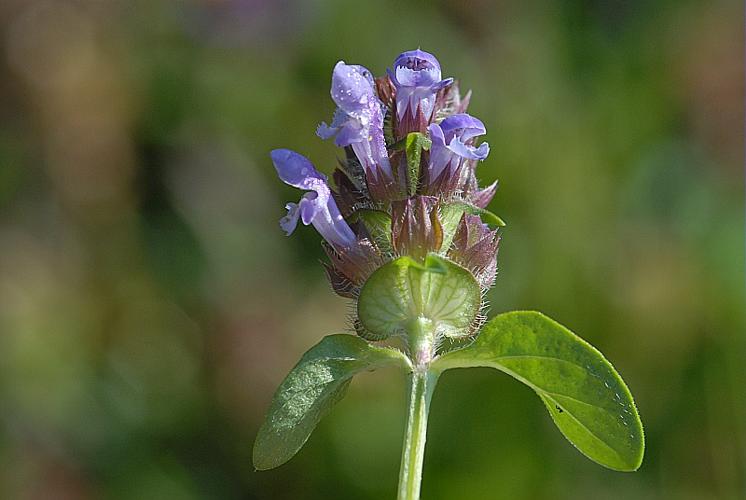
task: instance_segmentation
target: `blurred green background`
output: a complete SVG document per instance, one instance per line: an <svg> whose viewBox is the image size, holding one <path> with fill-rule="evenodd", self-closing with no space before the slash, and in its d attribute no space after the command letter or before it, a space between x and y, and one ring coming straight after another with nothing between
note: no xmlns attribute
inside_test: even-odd
<svg viewBox="0 0 746 500"><path fill-rule="evenodd" d="M492 313L513 309L539 309L576 331L608 355L634 392L647 434L647 455L639 473L612 473L585 459L558 433L538 398L528 388L493 370L459 370L443 376L433 403L423 487L423 499L734 499L746 497L746 321L744 317L743 12L737 1L398 1L355 2L310 0L116 1L0 1L0 499L237 499L394 498L406 404L403 376L392 371L362 375L293 461L271 472L253 472L250 456L253 439L276 387L304 351L325 335L346 329L347 303L331 293L317 260L323 257L317 234L307 227L286 239L277 225L285 202L300 195L277 180L267 153L276 146L297 149L329 173L340 151L313 135L317 122L331 118L330 73L336 60L363 64L380 76L400 51L421 47L438 55L445 73L474 91L470 112L485 121L492 154L479 168L483 183L499 178L501 186L491 208L509 222L500 245L498 282L489 295Z"/></svg>

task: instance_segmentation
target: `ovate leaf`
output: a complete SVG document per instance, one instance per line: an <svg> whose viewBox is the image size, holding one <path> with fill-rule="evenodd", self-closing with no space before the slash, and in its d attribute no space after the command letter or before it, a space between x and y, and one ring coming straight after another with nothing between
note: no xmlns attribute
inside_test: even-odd
<svg viewBox="0 0 746 500"><path fill-rule="evenodd" d="M344 395L352 377L362 371L371 370L388 365L399 365L409 370L409 361L400 351L374 346L356 336L340 334L327 336L318 344L309 350L287 376L276 392L265 420L257 435L253 451L253 464L256 469L263 470L274 468L288 461L304 444L319 421Z"/></svg>
<svg viewBox="0 0 746 500"><path fill-rule="evenodd" d="M499 315L487 323L474 342L465 348L447 353L434 362L433 369L440 371L450 368L484 366L496 368L512 376L532 388L544 402L554 421L564 435L575 447L589 458L611 469L623 471L634 471L641 465L644 451L644 436L641 422L630 392L617 372L599 351L561 325L538 312L515 311Z"/></svg>

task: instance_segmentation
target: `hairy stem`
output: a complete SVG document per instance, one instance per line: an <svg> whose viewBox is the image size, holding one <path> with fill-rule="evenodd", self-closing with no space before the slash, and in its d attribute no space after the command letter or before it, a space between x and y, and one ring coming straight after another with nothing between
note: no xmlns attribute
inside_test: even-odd
<svg viewBox="0 0 746 500"><path fill-rule="evenodd" d="M416 368L413 372L408 375L408 386L409 390L407 423L405 432L399 480L398 500L419 500L425 448L428 415L429 407L434 388L437 382L438 374Z"/></svg>

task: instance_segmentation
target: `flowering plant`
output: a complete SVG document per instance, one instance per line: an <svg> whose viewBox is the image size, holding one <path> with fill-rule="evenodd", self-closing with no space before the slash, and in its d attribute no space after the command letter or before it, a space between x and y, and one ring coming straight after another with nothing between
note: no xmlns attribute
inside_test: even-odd
<svg viewBox="0 0 746 500"><path fill-rule="evenodd" d="M281 180L305 192L298 203L288 203L280 224L289 236L300 221L318 230L330 262L323 265L334 292L354 302L352 327L357 335L329 335L308 351L281 384L255 442L253 459L256 469L271 469L287 461L301 448L320 419L344 394L355 373L396 365L407 374L409 395L398 499L419 499L429 404L439 376L450 368L486 366L501 370L535 390L560 430L577 449L601 465L624 472L638 469L645 449L642 426L629 389L602 354L567 329L538 312L517 311L500 314L486 323L484 297L495 281L502 219L486 209L496 192L497 182L480 189L476 175L477 165L489 156L489 145L479 140L487 131L480 120L466 113L471 93L462 98L456 80L442 77L440 65L433 55L418 49L400 54L386 76L375 78L365 67L338 62L332 73L331 97L338 106L330 124L321 123L316 134L344 149L345 156L333 173L334 188L306 157L287 149L272 150L271 157Z"/></svg>

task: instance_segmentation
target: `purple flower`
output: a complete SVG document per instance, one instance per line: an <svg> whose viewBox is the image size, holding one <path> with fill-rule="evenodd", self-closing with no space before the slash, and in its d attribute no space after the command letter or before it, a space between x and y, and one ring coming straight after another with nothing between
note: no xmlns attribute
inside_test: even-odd
<svg viewBox="0 0 746 500"><path fill-rule="evenodd" d="M394 62L394 70L388 70L389 76L396 89L396 103L397 117L400 123L406 119L415 121L420 112L427 123L431 120L437 92L454 82L452 78L441 80L441 70L438 60L431 54L418 49L400 54Z"/></svg>
<svg viewBox="0 0 746 500"><path fill-rule="evenodd" d="M276 149L271 152L271 157L280 179L287 184L310 192L303 195L298 204L289 202L286 206L288 214L280 220L280 225L288 236L295 230L299 219L306 225L312 224L325 240L337 250L353 247L357 245L357 240L356 236L341 214L333 198L325 176L318 172L309 160L296 152L286 149Z"/></svg>
<svg viewBox="0 0 746 500"><path fill-rule="evenodd" d="M439 124L431 124L428 128L432 142L428 172L428 177L431 185L458 184L462 175L461 171L464 164L478 160L483 160L489 155L489 146L486 142L476 147L472 144L477 137L486 133L486 129L481 121L467 114L455 114L446 118Z"/></svg>
<svg viewBox="0 0 746 500"><path fill-rule="evenodd" d="M382 192L381 186L384 192L394 185L394 177L390 164L383 131L384 110L382 104L376 95L374 81L369 71L360 65L348 65L341 61L335 65L332 78L331 95L338 108L335 112L331 126L322 121L317 130L317 135L323 139L328 139L335 136L335 144L340 147L351 146L364 169L367 181L372 192Z"/></svg>

